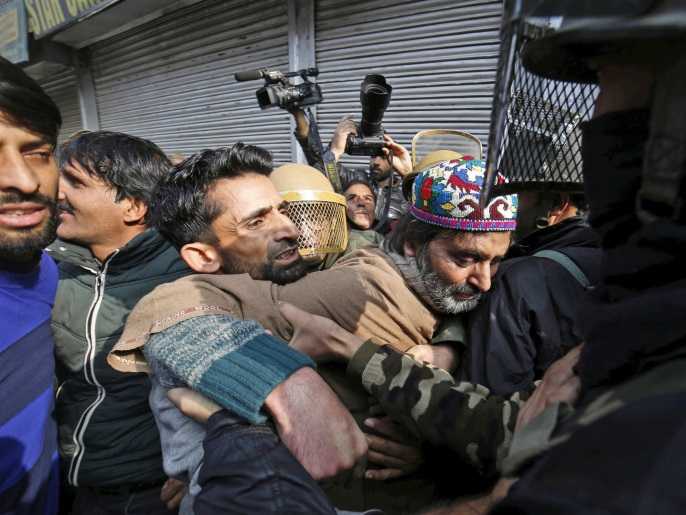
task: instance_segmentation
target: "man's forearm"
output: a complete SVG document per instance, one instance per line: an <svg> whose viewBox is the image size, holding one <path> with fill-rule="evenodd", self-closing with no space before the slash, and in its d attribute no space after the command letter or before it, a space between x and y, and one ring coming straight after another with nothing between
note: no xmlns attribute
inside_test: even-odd
<svg viewBox="0 0 686 515"><path fill-rule="evenodd" d="M456 383L452 376L444 370L419 363L409 356L396 351L389 346L379 347L371 342L367 342L358 349L350 363L348 369L376 399L386 412L420 437L440 446L447 446L484 474L490 474L494 472L498 462L503 458L511 441L519 408L525 399L518 394L508 399L494 396L483 386L465 382Z"/></svg>
<svg viewBox="0 0 686 515"><path fill-rule="evenodd" d="M314 364L308 357L288 347L286 343L268 334L256 322L239 320L223 315L207 315L189 319L174 325L163 332L152 335L144 348L144 353L153 370L160 366L168 370L182 382L238 415L253 423L263 421L265 417L261 410L268 395L297 369Z"/></svg>

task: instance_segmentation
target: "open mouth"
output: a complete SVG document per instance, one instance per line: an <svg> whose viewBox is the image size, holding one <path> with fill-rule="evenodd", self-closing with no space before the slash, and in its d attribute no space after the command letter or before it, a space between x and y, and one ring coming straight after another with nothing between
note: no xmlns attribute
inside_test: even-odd
<svg viewBox="0 0 686 515"><path fill-rule="evenodd" d="M281 252L275 256L274 260L278 262L287 263L293 262L299 258L298 246L293 246Z"/></svg>
<svg viewBox="0 0 686 515"><path fill-rule="evenodd" d="M6 204L0 207L0 225L10 228L19 229L28 229L40 225L49 214L49 210L45 205L33 203L19 203L15 204Z"/></svg>

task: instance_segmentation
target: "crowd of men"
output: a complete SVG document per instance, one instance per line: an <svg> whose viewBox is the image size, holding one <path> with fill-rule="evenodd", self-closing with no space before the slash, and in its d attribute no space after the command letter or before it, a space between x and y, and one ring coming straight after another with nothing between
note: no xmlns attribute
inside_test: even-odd
<svg viewBox="0 0 686 515"><path fill-rule="evenodd" d="M629 64L623 58L594 61L600 88L593 119L582 124L585 194L568 189L488 194L488 181L504 185L505 176L488 177L484 162L447 147L416 161L387 134L385 155L371 159L369 176L348 175L341 195L327 182L321 157L308 146L307 126L295 130L310 164L273 165L269 151L239 142L172 161L155 143L132 135L106 131L80 132L57 145L61 119L57 105L21 69L0 58L0 506L0 514L352 514L682 513L686 502L679 484L684 472L684 403L683 222L680 213L646 219L636 202L648 183L644 152L652 140L653 93L666 82L651 59ZM355 124L345 117L327 149L338 162ZM669 135L683 167L685 131ZM678 84L686 84L686 65L671 73Z"/></svg>

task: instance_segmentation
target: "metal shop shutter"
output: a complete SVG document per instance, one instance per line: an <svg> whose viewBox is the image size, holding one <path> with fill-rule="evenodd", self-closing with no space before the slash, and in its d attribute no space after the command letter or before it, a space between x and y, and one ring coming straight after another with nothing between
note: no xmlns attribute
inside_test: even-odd
<svg viewBox="0 0 686 515"><path fill-rule="evenodd" d="M260 0L251 2L211 0L175 11L156 20L93 46L91 55L101 129L125 132L152 140L167 152L188 155L202 149L229 145L239 141L263 146L272 151L277 162L290 161L290 138L289 115L281 109L259 110L254 92L263 85L261 81L238 83L232 77L236 71L261 67L269 67L286 71L288 67L288 25L286 3L280 0Z"/></svg>
<svg viewBox="0 0 686 515"><path fill-rule="evenodd" d="M62 126L58 138L60 143L82 128L78 94L78 88L75 73L71 68L43 80L39 81L41 86L59 107L62 117Z"/></svg>
<svg viewBox="0 0 686 515"><path fill-rule="evenodd" d="M499 49L499 34L502 1L484 0L318 0L316 4L316 56L320 74L317 81L323 89L324 101L318 108L323 140L328 141L339 118L346 114L353 114L358 121L362 111L359 102L359 85L366 74L374 72L383 74L393 87L391 102L384 119L384 128L397 140L408 148L413 135L421 129L442 128L465 130L479 137L485 148L489 129L492 97ZM347 158L349 162L361 163L365 160Z"/></svg>

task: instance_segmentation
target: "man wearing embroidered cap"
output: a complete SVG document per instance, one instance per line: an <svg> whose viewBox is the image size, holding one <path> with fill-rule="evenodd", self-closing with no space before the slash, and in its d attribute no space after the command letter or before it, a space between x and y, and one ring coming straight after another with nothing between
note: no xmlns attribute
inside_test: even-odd
<svg viewBox="0 0 686 515"><path fill-rule="evenodd" d="M407 177L404 186L404 192L410 203L409 211L400 222L396 230L385 244L385 249L399 267L412 269L417 277L414 288L437 312L453 316L471 310L476 306L482 293L490 289L491 279L509 246L511 233L516 227L517 199L515 195L496 197L482 209L480 205L480 195L484 177L483 162L449 151L436 151L427 155L417 166L418 172Z"/></svg>

